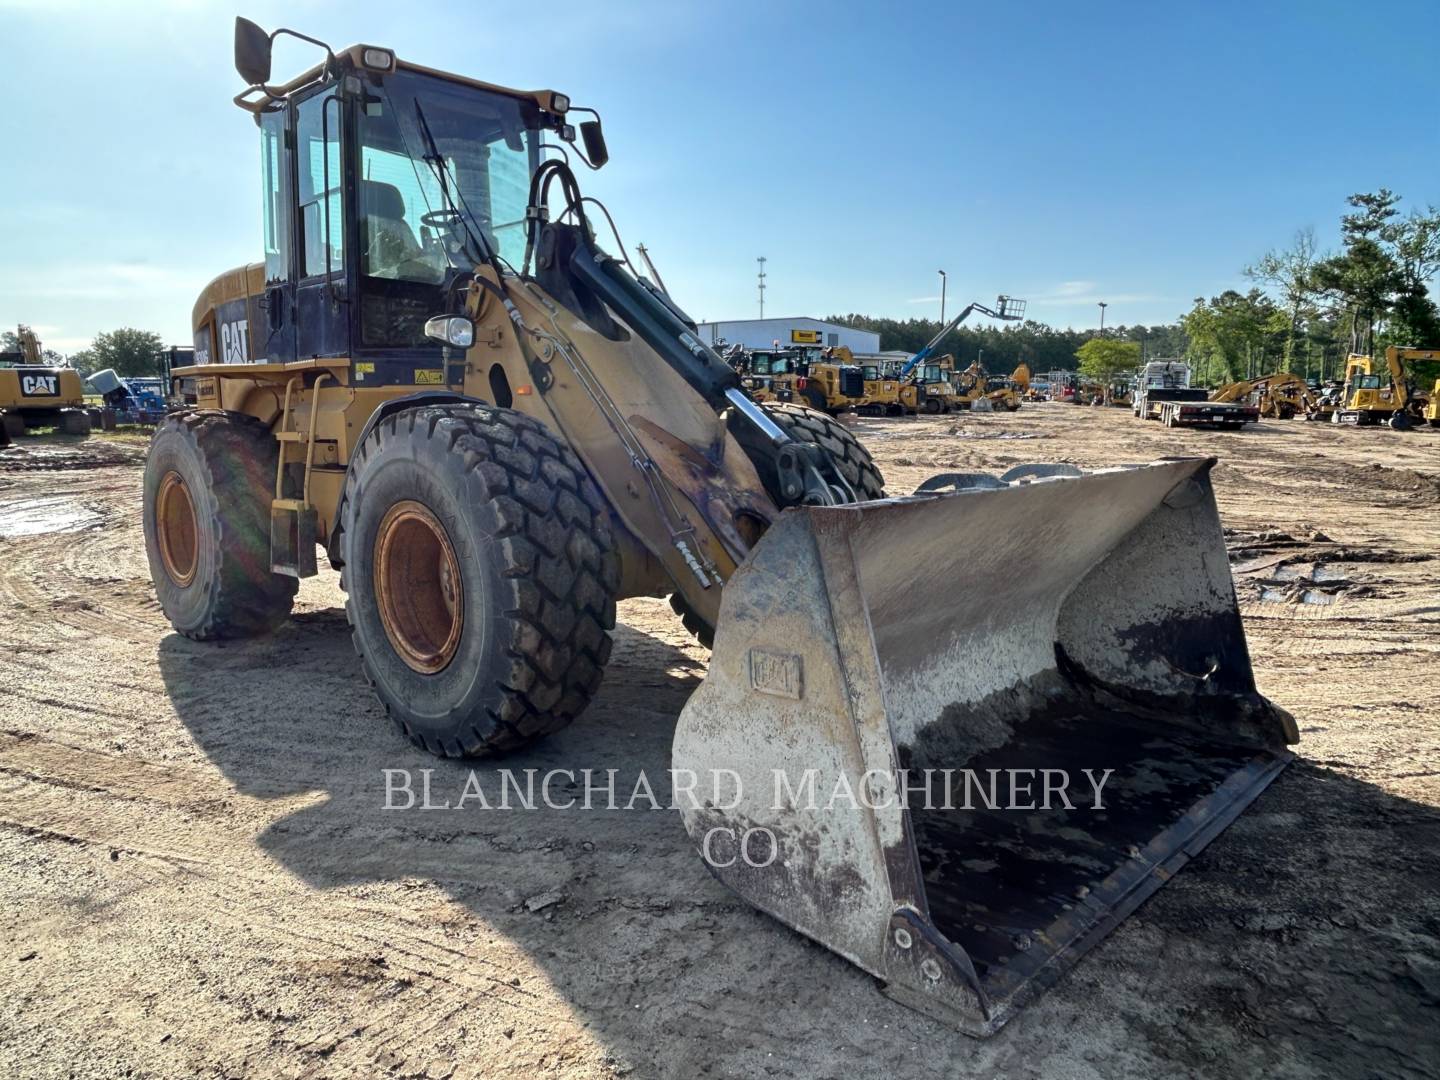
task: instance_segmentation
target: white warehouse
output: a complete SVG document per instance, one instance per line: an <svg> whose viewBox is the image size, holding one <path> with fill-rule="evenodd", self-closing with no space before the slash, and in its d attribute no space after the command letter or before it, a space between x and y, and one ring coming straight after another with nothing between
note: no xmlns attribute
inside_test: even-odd
<svg viewBox="0 0 1440 1080"><path fill-rule="evenodd" d="M716 321L699 324L700 337L707 345L722 341L731 344L740 343L748 348L763 349L779 345L783 347L792 345L847 346L854 354L874 354L880 352L880 336L878 332L860 330L807 317Z"/></svg>

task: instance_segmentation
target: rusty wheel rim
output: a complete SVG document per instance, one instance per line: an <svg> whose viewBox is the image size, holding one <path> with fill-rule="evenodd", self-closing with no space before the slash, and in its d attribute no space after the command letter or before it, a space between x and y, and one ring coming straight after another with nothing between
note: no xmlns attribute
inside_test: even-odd
<svg viewBox="0 0 1440 1080"><path fill-rule="evenodd" d="M423 674L436 674L450 663L458 648L463 628L463 591L458 560L444 527L430 510L418 501L406 500L393 505L381 520L374 547L374 587L382 624L394 651L411 669Z"/></svg>
<svg viewBox="0 0 1440 1080"><path fill-rule="evenodd" d="M198 562L198 525L192 498L182 477L172 470L163 477L156 498L156 533L161 560L167 574L178 587L188 587L194 580Z"/></svg>

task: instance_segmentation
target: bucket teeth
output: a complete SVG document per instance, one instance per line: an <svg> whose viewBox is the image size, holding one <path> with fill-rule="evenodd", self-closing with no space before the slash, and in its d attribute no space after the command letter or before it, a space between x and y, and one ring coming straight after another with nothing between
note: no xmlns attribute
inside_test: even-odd
<svg viewBox="0 0 1440 1080"><path fill-rule="evenodd" d="M726 584L709 673L679 718L673 758L676 769L732 771L741 780L738 806L687 810L686 826L716 876L752 903L886 981L888 994L973 1034L989 1034L1057 977L1246 807L1288 762L1295 722L1256 692L1208 473L1212 461L1192 458L1073 476L1074 469L1022 469L993 484L964 482L902 499L786 511Z"/></svg>

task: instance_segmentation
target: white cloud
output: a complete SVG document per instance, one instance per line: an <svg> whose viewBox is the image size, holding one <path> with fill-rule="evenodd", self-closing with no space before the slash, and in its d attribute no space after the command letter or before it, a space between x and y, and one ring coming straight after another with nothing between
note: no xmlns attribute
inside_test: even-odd
<svg viewBox="0 0 1440 1080"><path fill-rule="evenodd" d="M1079 280L1062 282L1047 291L1043 291L1038 295L1032 295L1027 298L1031 303L1049 306L1094 306L1104 301L1107 305L1133 303L1147 303L1163 301L1164 297L1151 294L1112 292L1103 291L1098 282Z"/></svg>

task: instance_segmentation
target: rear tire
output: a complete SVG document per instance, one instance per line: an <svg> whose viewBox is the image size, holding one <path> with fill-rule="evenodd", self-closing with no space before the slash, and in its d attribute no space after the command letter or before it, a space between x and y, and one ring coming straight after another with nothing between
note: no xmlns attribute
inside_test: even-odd
<svg viewBox="0 0 1440 1080"><path fill-rule="evenodd" d="M364 672L392 720L412 743L440 756L480 756L518 749L568 724L584 710L598 689L610 654L619 571L607 505L573 451L538 421L515 411L477 404L413 407L382 419L355 452L342 502L340 544L347 615Z"/></svg>
<svg viewBox="0 0 1440 1080"><path fill-rule="evenodd" d="M884 497L884 481L870 454L848 428L823 412L792 404L775 403L760 406L773 422L794 439L819 445L835 464L837 470L855 491L860 502ZM728 426L754 465L767 492L781 509L796 502L781 495L775 447L741 417L734 416Z"/></svg>
<svg viewBox="0 0 1440 1080"><path fill-rule="evenodd" d="M287 619L299 581L270 572L270 506L278 449L271 430L249 416L208 410L170 414L158 427L148 449L143 486L143 527L152 580L162 609L176 631L196 640L246 637L270 631Z"/></svg>

